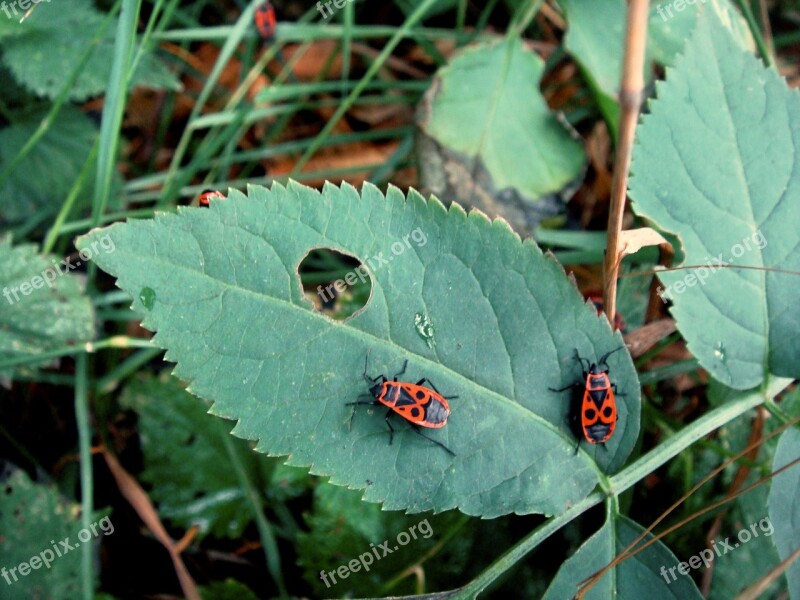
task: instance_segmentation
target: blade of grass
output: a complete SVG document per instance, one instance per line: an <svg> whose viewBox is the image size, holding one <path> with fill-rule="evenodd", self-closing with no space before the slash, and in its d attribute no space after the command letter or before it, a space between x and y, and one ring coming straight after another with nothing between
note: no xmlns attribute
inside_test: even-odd
<svg viewBox="0 0 800 600"><path fill-rule="evenodd" d="M360 95L382 66L400 42L408 33L416 23L420 21L427 11L435 4L436 0L423 0L398 30L394 34L354 89L339 106L312 144L301 157L295 165L289 177L295 177L321 146L339 121Z"/></svg>
<svg viewBox="0 0 800 600"><path fill-rule="evenodd" d="M223 420L214 418L213 420L217 428L217 432L223 442L227 454L239 482L251 506L261 540L268 569L279 590L281 597L287 597L287 591L282 576L280 555L273 529L265 516L262 498L253 485L233 445L231 435L223 429Z"/></svg>
<svg viewBox="0 0 800 600"><path fill-rule="evenodd" d="M131 61L135 44L135 36L141 0L122 0L122 7L116 33L111 73L102 115L98 163L91 218L92 227L98 226L106 206L116 165L116 153L121 133L121 124L126 102L127 87L130 77ZM91 262L88 273L92 279L97 267Z"/></svg>
<svg viewBox="0 0 800 600"><path fill-rule="evenodd" d="M79 444L81 490L81 523L82 529L88 531L92 521L94 511L93 502L93 467L91 451L91 426L89 412L88 381L89 377L86 353L81 353L76 356L75 374L74 405L76 422L78 430ZM81 584L82 596L84 600L92 600L94 596L93 545L89 543L84 543L81 549Z"/></svg>
<svg viewBox="0 0 800 600"><path fill-rule="evenodd" d="M47 233L41 249L41 253L50 253L61 231L61 228L84 187L84 183L88 178L92 168L95 164L98 155L99 145L99 138L94 142L91 150L78 176L61 207L57 216Z"/></svg>
<svg viewBox="0 0 800 600"><path fill-rule="evenodd" d="M194 123L200 114L218 81L226 65L236 51L242 39L248 30L252 28L252 21L255 8L259 4L258 0L253 0L242 13L233 27L225 27L228 31L223 45L211 71L205 79L203 87L194 104L187 120L188 124L177 145L167 172L167 182L175 181L176 176L193 134L195 127ZM169 204L177 198L180 185L169 183L163 191L161 204ZM208 40L210 36L204 35L202 39ZM204 34L208 30L200 29Z"/></svg>

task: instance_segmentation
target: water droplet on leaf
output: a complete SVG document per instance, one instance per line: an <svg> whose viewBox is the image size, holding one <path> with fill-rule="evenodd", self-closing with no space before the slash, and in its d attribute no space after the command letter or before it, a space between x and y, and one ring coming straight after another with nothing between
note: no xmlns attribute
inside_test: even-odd
<svg viewBox="0 0 800 600"><path fill-rule="evenodd" d="M414 321L415 326L419 335L426 343L430 349L433 349L435 345L434 333L434 329L431 321L427 315L420 313L416 313Z"/></svg>
<svg viewBox="0 0 800 600"><path fill-rule="evenodd" d="M145 287L140 290L139 298L142 303L147 310L152 310L155 302L156 296L156 291L149 287Z"/></svg>
<svg viewBox="0 0 800 600"><path fill-rule="evenodd" d="M715 346L714 353L715 357L722 361L724 363L726 360L726 355L724 345L720 340Z"/></svg>

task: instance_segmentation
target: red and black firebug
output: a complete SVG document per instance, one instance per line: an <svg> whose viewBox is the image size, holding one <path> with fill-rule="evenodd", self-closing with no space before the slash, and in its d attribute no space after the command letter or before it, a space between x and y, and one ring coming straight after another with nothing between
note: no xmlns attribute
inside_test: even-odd
<svg viewBox="0 0 800 600"><path fill-rule="evenodd" d="M220 192L216 190L210 189L205 189L201 194L198 199L198 207L209 208L211 200L213 198L225 199L225 196Z"/></svg>
<svg viewBox="0 0 800 600"><path fill-rule="evenodd" d="M597 363L590 363L588 359L581 357L575 348L575 358L581 362L583 380L558 389L548 388L552 391L561 392L570 389L582 388L582 393L574 393L571 402L569 420L572 431L578 439L577 451L582 438L591 444L604 444L613 436L618 418L616 402L617 389L616 385L609 377L609 367L606 362L610 355L624 348L623 345L601 356Z"/></svg>
<svg viewBox="0 0 800 600"><path fill-rule="evenodd" d="M255 11L254 16L256 27L261 38L265 41L271 41L274 37L276 26L276 17L275 10L271 3L267 1L259 5Z"/></svg>
<svg viewBox="0 0 800 600"><path fill-rule="evenodd" d="M415 383L399 382L397 378L405 372L408 362L404 362L402 369L390 380L383 374L371 378L367 373L367 355L363 374L364 378L370 385L369 393L359 397L373 397L372 401L357 401L346 404L354 406L350 419L349 426L352 431L352 424L358 405L384 405L390 408L384 417L390 432L390 445L393 441L394 430L389 419L394 412L407 420L418 434L439 446L455 457L453 452L442 443L422 433L419 427L440 428L446 424L450 413L449 400L458 396L443 396L427 378L423 378Z"/></svg>

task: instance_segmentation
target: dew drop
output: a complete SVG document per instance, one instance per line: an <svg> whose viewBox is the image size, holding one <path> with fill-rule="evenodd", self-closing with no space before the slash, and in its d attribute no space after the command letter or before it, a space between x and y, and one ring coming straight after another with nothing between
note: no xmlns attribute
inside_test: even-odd
<svg viewBox="0 0 800 600"><path fill-rule="evenodd" d="M715 346L714 353L715 357L722 361L723 363L726 362L726 354L725 349L723 344L720 340Z"/></svg>
<svg viewBox="0 0 800 600"><path fill-rule="evenodd" d="M430 349L433 349L435 345L434 330L432 323L429 317L422 313L416 313L415 315L414 324L419 336L424 340Z"/></svg>
<svg viewBox="0 0 800 600"><path fill-rule="evenodd" d="M156 291L149 287L145 287L140 290L139 298L142 303L147 310L152 310L156 299Z"/></svg>

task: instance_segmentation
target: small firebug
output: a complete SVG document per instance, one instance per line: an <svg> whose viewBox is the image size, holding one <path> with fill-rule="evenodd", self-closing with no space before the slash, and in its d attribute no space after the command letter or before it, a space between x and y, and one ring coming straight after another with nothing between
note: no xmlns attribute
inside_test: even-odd
<svg viewBox="0 0 800 600"><path fill-rule="evenodd" d="M580 361L583 372L583 382L576 382L560 389L548 388L552 391L560 392L573 388L582 388L583 393L574 395L571 403L569 420L573 432L578 439L577 452L581 439L585 439L588 443L604 445L613 435L618 417L615 395L622 395L617 392L616 384L611 381L608 375L609 367L606 362L610 355L624 348L622 346L603 355L597 363L590 363L588 359L581 357L576 348L574 357Z"/></svg>
<svg viewBox="0 0 800 600"><path fill-rule="evenodd" d="M346 403L354 407L350 419L349 426L352 431L352 424L358 405L384 405L390 408L384 417L390 432L390 445L393 441L394 429L388 419L394 412L407 420L418 434L439 446L455 457L453 452L442 443L422 433L419 427L434 428L442 428L447 422L450 410L447 400L457 398L457 396L443 396L427 378L422 378L414 384L406 382L399 382L397 378L405 372L408 361L404 362L402 369L390 380L382 374L371 378L367 373L367 354L363 376L370 385L369 393L359 397L373 397L372 401Z"/></svg>
<svg viewBox="0 0 800 600"><path fill-rule="evenodd" d="M254 15L255 23L259 34L264 41L269 41L273 39L276 27L276 17L275 10L271 3L267 1L259 5L256 9Z"/></svg>
<svg viewBox="0 0 800 600"><path fill-rule="evenodd" d="M216 190L210 189L205 189L201 194L198 199L198 206L201 207L208 208L210 204L211 199L214 198L225 199L225 196L220 192Z"/></svg>

